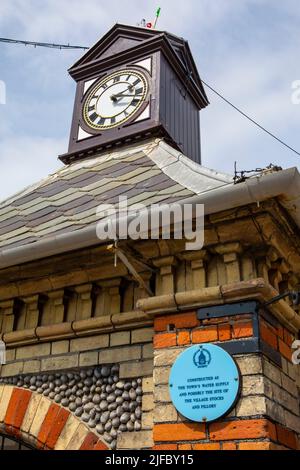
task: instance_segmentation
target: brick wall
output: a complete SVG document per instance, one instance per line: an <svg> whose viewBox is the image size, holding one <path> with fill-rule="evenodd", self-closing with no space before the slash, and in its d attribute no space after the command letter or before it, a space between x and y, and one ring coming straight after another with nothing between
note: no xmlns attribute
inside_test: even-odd
<svg viewBox="0 0 300 470"><path fill-rule="evenodd" d="M130 331L113 332L113 333L53 342L47 342L14 348L7 349L7 364L1 367L1 377L6 377L13 376L24 373L37 373L43 371L53 371L78 367L85 367L93 365L121 363L120 377L139 377L141 373L152 374L152 363L153 353L152 340L153 332L152 328L143 328Z"/></svg>
<svg viewBox="0 0 300 470"><path fill-rule="evenodd" d="M294 366L291 362L291 346L294 336L281 325L274 326L260 316L258 332L251 314L246 314L198 320L195 311L181 314L158 317L154 323L155 334L154 339L154 449L177 449L214 450L295 449L299 448L298 437L300 433L299 404L299 366ZM263 346L267 342L268 358L264 353L233 354L242 374L242 389L240 398L232 412L220 421L208 424L190 422L176 411L170 399L168 385L169 373L176 358L186 348L197 343L213 343L225 346L231 344L238 346L237 341L249 342L257 333ZM276 360L280 354L281 365L275 364L271 359L274 350Z"/></svg>
<svg viewBox="0 0 300 470"><path fill-rule="evenodd" d="M7 351L7 364L1 367L1 377L5 379L27 374L37 374L54 371L79 370L99 365L119 364L120 379L141 378L143 391L141 429L133 432L123 432L117 438L117 449L150 449L208 450L297 449L300 431L299 408L299 392L300 380L299 367L291 363L291 345L295 336L270 315L260 312L257 323L252 311L218 317L214 317L214 308L210 307L210 318L197 319L197 311L155 317L154 330L150 327L127 329L89 336L65 339L12 348ZM258 352L233 353L242 375L242 387L240 399L230 414L216 423L204 424L190 422L177 412L170 400L168 382L170 370L178 355L186 348L192 345L206 342L219 344L225 348L236 347L242 343L246 346L257 339L260 347Z"/></svg>
<svg viewBox="0 0 300 470"><path fill-rule="evenodd" d="M7 349L7 364L1 367L0 381L7 384L16 385L20 376L41 374L54 372L81 371L94 366L119 365L119 380L137 379L142 380L143 397L142 402L141 430L132 432L124 432L118 436L116 449L147 449L153 446L152 428L153 424L153 327L144 327L146 328L131 329L86 337L49 342Z"/></svg>

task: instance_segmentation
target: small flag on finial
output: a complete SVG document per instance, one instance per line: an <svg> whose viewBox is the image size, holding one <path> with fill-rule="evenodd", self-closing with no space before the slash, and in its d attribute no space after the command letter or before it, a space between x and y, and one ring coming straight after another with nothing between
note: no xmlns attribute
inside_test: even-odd
<svg viewBox="0 0 300 470"><path fill-rule="evenodd" d="M153 29L155 29L159 18L160 16L161 11L161 7L159 7L156 13L156 17L154 22Z"/></svg>
<svg viewBox="0 0 300 470"><path fill-rule="evenodd" d="M161 11L161 7L159 7L156 12L156 16L154 22L150 22L146 24L146 28L151 29L155 29L159 18L160 16Z"/></svg>

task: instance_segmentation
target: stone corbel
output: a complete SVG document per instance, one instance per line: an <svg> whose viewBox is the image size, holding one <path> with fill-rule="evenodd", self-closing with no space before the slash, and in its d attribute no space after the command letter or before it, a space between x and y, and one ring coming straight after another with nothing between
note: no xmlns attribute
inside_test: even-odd
<svg viewBox="0 0 300 470"><path fill-rule="evenodd" d="M157 290L159 291L158 294L161 295L173 294L175 291L175 282L174 269L177 264L177 259L173 256L166 256L161 258L155 259L153 261L154 266L160 269L160 273L161 283Z"/></svg>
<svg viewBox="0 0 300 470"><path fill-rule="evenodd" d="M239 255L243 252L242 245L238 242L234 242L232 243L228 243L219 245L213 249L218 254L222 256L225 264L227 277L227 283L241 282L241 275L240 268Z"/></svg>
<svg viewBox="0 0 300 470"><path fill-rule="evenodd" d="M49 319L50 320L49 324L63 323L64 319L65 308L66 298L65 291L63 290L55 290L57 291L48 292L46 295L47 299L46 303L50 302L49 303L50 312Z"/></svg>
<svg viewBox="0 0 300 470"><path fill-rule="evenodd" d="M13 331L15 318L14 315L14 300L8 300L10 301L6 301L0 302L0 317L2 317L0 321L1 330L0 339L1 339L4 333L7 333Z"/></svg>
<svg viewBox="0 0 300 470"><path fill-rule="evenodd" d="M96 284L100 289L97 296L99 301L96 301L96 310L93 314L97 317L105 315L115 314L120 312L121 306L120 286L121 282L121 278L114 278L114 279L102 281Z"/></svg>
<svg viewBox="0 0 300 470"><path fill-rule="evenodd" d="M45 297L43 296L37 295L33 295L35 296L23 297L20 299L25 305L25 322L24 329L28 329L35 328L39 325L41 302L45 302Z"/></svg>
<svg viewBox="0 0 300 470"><path fill-rule="evenodd" d="M93 284L89 283L91 284L86 284L78 286L74 288L75 291L78 296L78 300L76 310L76 320L83 320L91 317L92 315L93 299L92 294L93 288Z"/></svg>
<svg viewBox="0 0 300 470"><path fill-rule="evenodd" d="M182 256L183 260L190 261L191 265L192 272L193 286L189 286L193 289L203 288L206 287L206 265L209 259L209 254L206 249L201 251L185 253Z"/></svg>
<svg viewBox="0 0 300 470"><path fill-rule="evenodd" d="M256 257L257 273L258 277L265 279L266 282L269 282L269 271L271 268L271 261L267 253L268 253L265 249L261 249L256 251L256 254L255 259Z"/></svg>

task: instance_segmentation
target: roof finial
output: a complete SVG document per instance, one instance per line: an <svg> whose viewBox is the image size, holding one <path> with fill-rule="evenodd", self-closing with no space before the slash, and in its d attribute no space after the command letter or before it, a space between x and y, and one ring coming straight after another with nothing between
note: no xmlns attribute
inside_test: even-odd
<svg viewBox="0 0 300 470"><path fill-rule="evenodd" d="M159 7L156 12L156 14L155 18L153 22L148 22L147 24L145 19L142 19L140 22L139 24L138 22L138 26L143 27L149 29L156 29L157 23L160 16L161 11L161 7Z"/></svg>

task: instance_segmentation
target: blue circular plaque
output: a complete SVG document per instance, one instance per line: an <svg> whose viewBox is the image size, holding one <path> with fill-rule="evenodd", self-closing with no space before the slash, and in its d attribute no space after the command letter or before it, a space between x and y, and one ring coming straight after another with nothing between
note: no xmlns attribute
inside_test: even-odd
<svg viewBox="0 0 300 470"><path fill-rule="evenodd" d="M169 381L170 395L175 408L184 416L189 419L196 422L209 422L214 421L229 413L236 403L240 389L240 375L239 370L234 360L225 350L218 346L211 344L202 344L193 346L185 350L177 359L172 367Z"/></svg>

